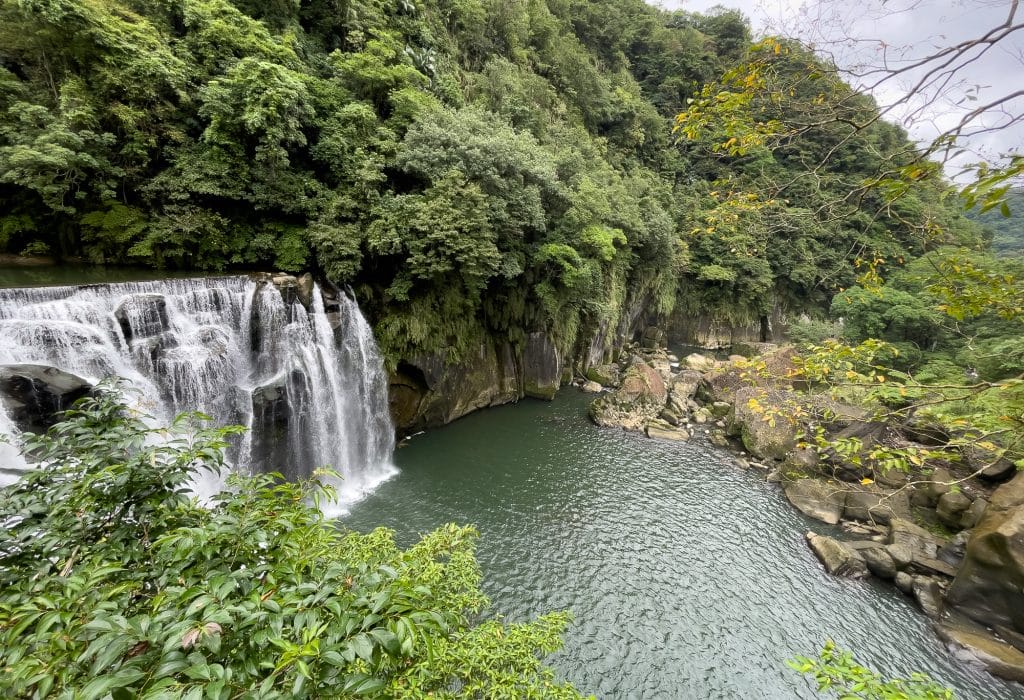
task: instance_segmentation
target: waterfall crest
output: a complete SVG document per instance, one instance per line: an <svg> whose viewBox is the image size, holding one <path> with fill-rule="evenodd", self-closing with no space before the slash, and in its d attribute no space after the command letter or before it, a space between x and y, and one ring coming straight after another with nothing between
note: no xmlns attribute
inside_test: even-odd
<svg viewBox="0 0 1024 700"><path fill-rule="evenodd" d="M0 370L34 366L53 368L93 383L113 375L130 381L135 407L162 423L183 411L199 410L211 416L218 425L241 424L250 428L228 455L240 471L279 471L293 480L324 466L343 476L336 484L342 504L355 500L396 472L391 462L395 436L388 410L387 377L371 331L356 303L344 295L315 285L306 299L289 289L279 289L265 279L233 276L94 285L0 290ZM0 401L0 433L15 433L10 397ZM0 453L0 478L9 481L18 468L9 448ZM194 485L201 496L218 487L215 482Z"/></svg>

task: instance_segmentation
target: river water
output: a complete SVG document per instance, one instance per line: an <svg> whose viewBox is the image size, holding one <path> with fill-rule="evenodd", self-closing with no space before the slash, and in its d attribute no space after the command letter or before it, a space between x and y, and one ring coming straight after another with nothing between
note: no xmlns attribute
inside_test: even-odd
<svg viewBox="0 0 1024 700"><path fill-rule="evenodd" d="M395 529L402 544L446 522L473 523L481 532L478 554L495 610L517 621L554 609L569 609L576 617L563 650L550 659L561 675L583 691L604 698L817 698L809 682L784 665L796 654L814 656L827 637L855 652L861 662L887 674L903 676L920 669L955 689L962 700L1024 699L1024 687L1008 684L956 661L949 655L910 600L887 583L835 579L826 575L802 539L808 529L826 532L827 527L792 510L775 485L765 483L760 472L738 469L727 455L697 440L687 444L664 443L591 425L585 417L589 397L566 389L552 404L531 401L478 413L414 439L395 454L401 473L354 507L343 524L363 532L381 524Z"/></svg>

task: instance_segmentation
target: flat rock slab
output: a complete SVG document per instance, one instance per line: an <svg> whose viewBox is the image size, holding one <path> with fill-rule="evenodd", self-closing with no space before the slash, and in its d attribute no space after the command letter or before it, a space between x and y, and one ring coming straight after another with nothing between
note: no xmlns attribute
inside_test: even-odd
<svg viewBox="0 0 1024 700"><path fill-rule="evenodd" d="M949 646L952 653L962 660L978 664L994 675L1013 681L1024 682L1024 652L990 635L980 628L964 627L953 624L939 624L935 626L937 633Z"/></svg>
<svg viewBox="0 0 1024 700"><path fill-rule="evenodd" d="M673 426L667 423L662 423L649 423L646 427L646 434L649 438L656 439L680 442L689 440L690 435L686 429Z"/></svg>
<svg viewBox="0 0 1024 700"><path fill-rule="evenodd" d="M822 480L806 478L794 481L786 484L784 491L787 498L793 506L808 516L829 524L837 524L842 516L844 509L845 493L838 485Z"/></svg>

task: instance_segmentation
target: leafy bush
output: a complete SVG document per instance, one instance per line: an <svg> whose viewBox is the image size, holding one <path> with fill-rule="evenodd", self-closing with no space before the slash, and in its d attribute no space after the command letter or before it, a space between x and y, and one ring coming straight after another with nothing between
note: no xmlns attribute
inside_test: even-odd
<svg viewBox="0 0 1024 700"><path fill-rule="evenodd" d="M814 678L819 692L833 692L844 700L954 700L954 692L937 684L926 674L914 672L909 679L886 679L879 674L858 664L850 653L837 648L832 641L827 641L816 660L800 656L788 662L791 668Z"/></svg>
<svg viewBox="0 0 1024 700"><path fill-rule="evenodd" d="M106 391L82 401L45 435L26 438L26 453L45 464L0 492L0 667L0 694L4 697L146 698L457 697L518 698L576 698L579 694L540 664L540 656L556 649L568 617L556 612L530 623L509 625L496 617L480 618L487 606L474 553L475 530L449 525L429 534L408 550L397 549L391 532L349 533L324 518L315 503L332 494L317 483L288 484L275 475L230 478L229 487L204 509L191 500L186 483L199 470L220 470L227 438L239 428L210 429L200 414L183 415L169 428L151 429L125 407L117 391Z"/></svg>

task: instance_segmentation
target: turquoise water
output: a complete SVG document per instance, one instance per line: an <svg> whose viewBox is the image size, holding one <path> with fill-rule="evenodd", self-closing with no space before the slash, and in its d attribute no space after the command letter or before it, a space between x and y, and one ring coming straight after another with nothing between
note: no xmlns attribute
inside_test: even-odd
<svg viewBox="0 0 1024 700"><path fill-rule="evenodd" d="M562 676L600 698L819 698L807 681L786 667L785 660L797 654L814 655L828 636L857 653L860 661L894 676L922 670L956 689L962 700L1024 699L1024 689L958 663L948 654L910 600L887 584L827 577L803 541L806 530L826 528L796 512L760 474L735 468L729 456L701 443L674 445L591 425L584 416L589 398L568 389L552 404L531 401L476 413L447 427L414 438L395 455L402 473L354 507L344 524L363 531L382 524L395 529L404 544L445 522L473 523L482 531L478 552L495 609L516 621L553 609L569 609L576 616L564 650L551 659Z"/></svg>

